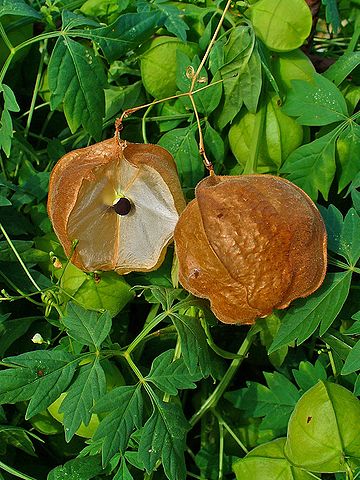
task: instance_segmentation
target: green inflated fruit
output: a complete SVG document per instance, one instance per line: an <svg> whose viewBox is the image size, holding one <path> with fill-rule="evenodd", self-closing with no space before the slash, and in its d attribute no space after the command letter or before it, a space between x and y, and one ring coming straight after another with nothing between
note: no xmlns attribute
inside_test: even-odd
<svg viewBox="0 0 360 480"><path fill-rule="evenodd" d="M190 59L198 52L197 44L188 42L186 43L176 38L167 36L160 36L151 41L146 51L141 58L141 74L144 86L148 93L155 98L165 98L176 94L177 90L176 79L177 61L176 59L177 51L180 51L188 55Z"/></svg>
<svg viewBox="0 0 360 480"><path fill-rule="evenodd" d="M114 272L101 272L94 274L89 274L82 271L72 264L68 264L65 269L60 282L61 287L68 296L64 295L65 302L72 299L85 308L93 310L108 310L112 317L116 316L135 295L130 286L123 277L118 275Z"/></svg>
<svg viewBox="0 0 360 480"><path fill-rule="evenodd" d="M303 127L297 123L294 119L281 112L280 98L273 94L268 101L265 108L264 131L260 139L261 144L258 156L257 169L258 173L264 173L277 172L290 153L302 144L303 136ZM259 121L259 116L264 114L260 111L253 115L244 108L237 117L231 127L229 133L229 137L230 147L239 164L244 168L250 156L250 152L256 139L254 133L256 126Z"/></svg>
<svg viewBox="0 0 360 480"><path fill-rule="evenodd" d="M293 467L285 457L284 452L285 438L281 438L261 445L252 450L243 458L236 461L232 466L238 480L250 479L255 480L310 480L314 477L299 468Z"/></svg>
<svg viewBox="0 0 360 480"><path fill-rule="evenodd" d="M272 56L272 72L281 91L285 93L292 88L292 80L302 80L310 82L313 78L316 72L316 71L308 56L303 53L299 48L293 51L285 53L274 53Z"/></svg>
<svg viewBox="0 0 360 480"><path fill-rule="evenodd" d="M305 0L278 0L274 6L274 0L259 0L255 4L251 5L247 13L252 20L252 24L257 36L270 50L282 52L286 52L301 47L304 42L311 32L312 24L312 17L310 9Z"/></svg>
<svg viewBox="0 0 360 480"><path fill-rule="evenodd" d="M288 424L288 433L285 448L285 455L293 465L301 467L313 472L325 472L329 473L344 472L351 468L360 467L360 437L359 433L360 417L360 402L352 393L342 386L328 382L320 381L303 395L296 405Z"/></svg>

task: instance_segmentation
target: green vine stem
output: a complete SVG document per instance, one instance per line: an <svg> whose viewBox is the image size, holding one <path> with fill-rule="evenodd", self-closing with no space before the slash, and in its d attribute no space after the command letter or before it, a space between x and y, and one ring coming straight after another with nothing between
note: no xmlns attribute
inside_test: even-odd
<svg viewBox="0 0 360 480"><path fill-rule="evenodd" d="M0 34L2 39L9 49L11 53L14 48L14 47L11 42L7 34L1 21L0 22Z"/></svg>
<svg viewBox="0 0 360 480"><path fill-rule="evenodd" d="M41 289L33 278L25 264L21 258L10 238L4 228L2 224L0 222L0 229L9 245L16 257L23 269L29 279L36 289L40 292L42 291Z"/></svg>
<svg viewBox="0 0 360 480"><path fill-rule="evenodd" d="M218 480L223 480L224 454L224 425L222 419L223 418L218 418L219 432L219 461L218 476Z"/></svg>
<svg viewBox="0 0 360 480"><path fill-rule="evenodd" d="M249 329L246 337L240 346L237 353L238 357L233 360L225 374L215 389L202 405L200 409L193 415L189 422L192 428L200 420L205 413L216 406L219 400L222 396L247 354L252 344L254 336L257 331L256 324Z"/></svg>
<svg viewBox="0 0 360 480"><path fill-rule="evenodd" d="M219 423L221 422L224 427L231 436L240 447L246 455L249 451L233 430L223 418L219 412L218 413L216 409L213 409L212 412L216 417L218 419Z"/></svg>
<svg viewBox="0 0 360 480"><path fill-rule="evenodd" d="M61 31L56 31L52 32L45 33L29 39L12 48L9 55L6 60L1 70L0 75L0 84L2 83L13 58L16 53L22 49L34 43L40 42L42 40L46 40L52 38L57 38L65 33Z"/></svg>
<svg viewBox="0 0 360 480"><path fill-rule="evenodd" d="M131 342L124 353L125 359L129 355L130 355L133 350L137 347L148 334L152 329L153 329L167 317L167 312L163 312L157 316L145 326L138 336Z"/></svg>
<svg viewBox="0 0 360 480"><path fill-rule="evenodd" d="M27 138L29 132L32 119L35 108L35 105L38 94L39 89L41 80L46 52L47 41L45 41L41 49L41 55L37 73L30 107L25 128L24 133L24 137Z"/></svg>

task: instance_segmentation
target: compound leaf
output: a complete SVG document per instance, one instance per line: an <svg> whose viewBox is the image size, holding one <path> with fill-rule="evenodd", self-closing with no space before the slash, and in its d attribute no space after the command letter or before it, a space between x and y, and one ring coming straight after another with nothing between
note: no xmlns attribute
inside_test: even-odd
<svg viewBox="0 0 360 480"><path fill-rule="evenodd" d="M197 387L194 381L201 379L190 375L189 371L184 362L183 359L177 359L173 361L174 350L168 350L157 357L153 362L150 373L146 378L146 380L152 383L162 391L171 395L177 395L179 389L193 389Z"/></svg>
<svg viewBox="0 0 360 480"><path fill-rule="evenodd" d="M22 16L33 18L41 20L41 16L40 13L31 7L23 0L0 0L0 17L7 15L11 15Z"/></svg>
<svg viewBox="0 0 360 480"><path fill-rule="evenodd" d="M194 188L203 176L204 174L204 166L199 153L199 149L197 141L195 137L196 127L192 126L184 128L178 128L168 132L162 136L158 144L168 150L174 157L182 184L186 188Z"/></svg>
<svg viewBox="0 0 360 480"><path fill-rule="evenodd" d="M28 419L45 409L58 398L61 393L67 388L75 372L77 362L74 362L74 357L66 352L59 350L40 350L25 353L14 357L8 357L5 361L14 365L14 368L10 368L0 371L0 403L15 403L30 399L25 418Z"/></svg>
<svg viewBox="0 0 360 480"><path fill-rule="evenodd" d="M264 372L264 374L268 387L256 382L247 382L247 388L227 393L226 398L233 403L235 407L246 411L248 415L256 417L264 417L260 428L264 429L270 428L282 431L286 429L287 423L290 416L300 395L296 387L283 375L277 372L271 373Z"/></svg>
<svg viewBox="0 0 360 480"><path fill-rule="evenodd" d="M150 38L155 32L167 19L166 15L159 11L147 12L145 16L143 13L127 13L119 16L115 22L105 27L97 28L90 31L84 30L75 32L80 36L91 39L97 43L101 48L109 63L118 60L131 50Z"/></svg>
<svg viewBox="0 0 360 480"><path fill-rule="evenodd" d="M104 467L119 450L122 454L125 450L131 434L135 427L140 428L142 424L142 418L143 402L140 385L134 385L132 386L122 386L114 389L99 400L95 406L94 411L97 413L109 413L100 423L93 437L94 441L102 440L102 460Z"/></svg>
<svg viewBox="0 0 360 480"><path fill-rule="evenodd" d="M101 462L99 456L88 456L84 457L76 458L67 462L63 465L58 466L49 472L47 480L65 480L63 479L72 480L90 480L95 477L102 472Z"/></svg>
<svg viewBox="0 0 360 480"><path fill-rule="evenodd" d="M67 307L66 314L63 319L63 322L70 336L82 344L99 348L109 333L112 325L110 313L107 311L101 314L97 312L86 309L72 302L70 302Z"/></svg>
<svg viewBox="0 0 360 480"><path fill-rule="evenodd" d="M360 233L360 217L356 210L352 208L350 209L344 219L341 213L334 205L330 205L327 209L324 207L320 207L320 210L325 221L328 237L328 249L345 258L350 266L354 266L360 258L360 246L358 240Z"/></svg>
<svg viewBox="0 0 360 480"><path fill-rule="evenodd" d="M301 146L291 153L284 163L280 171L285 175L287 179L293 182L305 191L314 200L316 200L319 192L327 199L331 184L334 178L336 169L335 158L335 142L337 134L332 131L331 132L319 138L308 144Z"/></svg>
<svg viewBox="0 0 360 480"><path fill-rule="evenodd" d="M105 374L101 366L98 357L93 363L81 367L79 373L74 382L69 389L66 396L60 406L59 412L64 414L63 423L64 423L66 440L69 442L82 423L87 426L91 418L91 410L98 399L103 396L106 390L106 381Z"/></svg>
<svg viewBox="0 0 360 480"><path fill-rule="evenodd" d="M320 332L321 336L327 330L340 311L348 295L352 276L351 271L336 273L329 273L320 289L309 298L296 301L292 307L288 310L282 320L282 324L269 350L269 354L284 345L288 345L296 340L299 345L306 340L317 328L321 322Z"/></svg>
<svg viewBox="0 0 360 480"><path fill-rule="evenodd" d="M139 447L139 456L148 472L153 471L158 460L161 458L165 473L169 480L185 480L186 476L186 470L184 456L185 445L187 426L187 422L179 405L164 402L154 395L154 411L142 430Z"/></svg>
<svg viewBox="0 0 360 480"><path fill-rule="evenodd" d="M346 102L343 96L339 90L331 81L319 74L314 74L313 78L309 81L299 80L293 80L292 83L293 88L289 91L283 109L284 113L290 116L298 117L297 122L303 125L315 125L319 126L341 121L346 120L348 116L348 112Z"/></svg>

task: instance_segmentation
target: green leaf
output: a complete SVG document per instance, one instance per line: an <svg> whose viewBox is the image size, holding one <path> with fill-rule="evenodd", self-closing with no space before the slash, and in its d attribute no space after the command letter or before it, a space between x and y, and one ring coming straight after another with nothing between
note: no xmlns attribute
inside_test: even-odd
<svg viewBox="0 0 360 480"><path fill-rule="evenodd" d="M360 186L360 172L359 172L352 181L350 185L346 194L346 196L351 195L351 199L353 203L353 205L357 212L360 213L360 192L357 190Z"/></svg>
<svg viewBox="0 0 360 480"><path fill-rule="evenodd" d="M331 333L326 332L322 338L331 348L334 353L343 361L345 361L350 352L352 347L347 342L348 340L341 334L335 331Z"/></svg>
<svg viewBox="0 0 360 480"><path fill-rule="evenodd" d="M212 127L208 121L206 121L204 140L205 147L206 151L212 162L214 166L215 171L219 172L223 164L225 156L225 147L224 142L220 134Z"/></svg>
<svg viewBox="0 0 360 480"><path fill-rule="evenodd" d="M120 466L118 470L113 478L113 480L133 480L133 477L130 472L127 466L126 461L124 457L122 457Z"/></svg>
<svg viewBox="0 0 360 480"><path fill-rule="evenodd" d="M181 17L183 13L174 5L166 5L168 4L163 5L159 2L157 2L156 5L163 14L167 17L164 23L164 27L171 33L175 35L184 42L186 42L186 31L189 30L189 26L186 23Z"/></svg>
<svg viewBox="0 0 360 480"><path fill-rule="evenodd" d="M282 324L269 350L269 354L284 345L288 345L297 339L297 344L303 343L317 328L321 322L320 335L324 334L333 322L340 311L347 297L349 292L352 274L351 271L338 273L329 273L320 289L311 296L306 299L302 299L295 302L293 306L288 310L282 320Z"/></svg>
<svg viewBox="0 0 360 480"><path fill-rule="evenodd" d="M311 125L316 126L327 125L332 123L346 120L348 116L346 101L338 88L329 80L319 74L314 74L312 81L296 80L291 81L293 88L289 91L284 105L283 110L287 115L298 117L297 122L303 125Z"/></svg>
<svg viewBox="0 0 360 480"><path fill-rule="evenodd" d="M261 318L256 321L256 325L260 328L260 336L261 344L265 346L267 350L272 343L280 327L281 323L280 317L274 312L265 318ZM269 359L272 365L278 368L281 366L288 353L288 346L283 346L283 347L270 354L269 355Z"/></svg>
<svg viewBox="0 0 360 480"><path fill-rule="evenodd" d="M360 217L356 210L352 208L350 209L344 219L340 211L335 206L331 205L328 208L320 207L321 213L325 221L328 238L328 249L345 258L350 266L354 266L360 258L360 247L357 241L360 234Z"/></svg>
<svg viewBox="0 0 360 480"><path fill-rule="evenodd" d="M102 473L101 461L99 456L90 456L84 457L76 458L67 462L63 465L57 467L50 471L47 477L47 480L90 480L98 475Z"/></svg>
<svg viewBox="0 0 360 480"><path fill-rule="evenodd" d="M102 128L102 121L105 111L105 105L104 88L106 81L103 67L98 57L88 48L66 36L57 40L56 44L51 56L48 68L48 78L51 95L50 104L53 111L63 102L64 113L72 134L81 126L96 139L100 139Z"/></svg>
<svg viewBox="0 0 360 480"><path fill-rule="evenodd" d="M293 467L284 455L285 438L281 438L265 443L251 450L244 458L240 459L233 463L233 467L237 480L251 479L254 480L274 479L279 480L311 480L314 478L311 474L304 471L299 468Z"/></svg>
<svg viewBox="0 0 360 480"><path fill-rule="evenodd" d="M99 27L99 23L82 15L76 14L74 12L67 10L63 10L62 13L62 29L68 31L74 28L81 26L88 26Z"/></svg>
<svg viewBox="0 0 360 480"><path fill-rule="evenodd" d="M249 90L254 92L255 97L258 90L258 86L259 78L257 80L252 91L251 87L251 71L248 65L251 57L254 51L254 40L253 33L249 27L239 26L232 31L224 48L224 65L221 66L220 73L223 80L223 87L224 95L223 106L219 114L217 121L220 129L224 128L229 122L231 122L240 110L244 102L243 88L245 88L248 96L247 100L251 105L251 94L249 98Z"/></svg>
<svg viewBox="0 0 360 480"><path fill-rule="evenodd" d="M2 358L8 349L15 341L23 336L27 332L31 325L34 321L38 320L38 317L23 317L21 318L7 319L3 322L0 323L0 357Z"/></svg>
<svg viewBox="0 0 360 480"><path fill-rule="evenodd" d="M5 359L6 363L13 363L15 367L0 371L0 403L15 403L26 400L30 400L26 413L25 418L28 419L45 409L58 398L61 393L65 390L71 381L76 369L77 363L72 355L60 350L39 350L25 353L14 357L9 357Z"/></svg>
<svg viewBox="0 0 360 480"><path fill-rule="evenodd" d="M154 12L148 12L144 15L143 13L128 13L119 16L116 21L108 26L95 29L88 31L77 31L76 33L80 36L89 38L96 42L101 48L109 63L124 57L127 53L137 47L142 43L149 39L166 20L166 16L159 10Z"/></svg>
<svg viewBox="0 0 360 480"><path fill-rule="evenodd" d="M310 10L306 3L302 0L277 0L275 4L273 0L260 0L250 6L250 8L247 12L250 16L256 34L265 44L270 50L279 51L288 51L293 50L301 46L310 33L312 25L312 18Z"/></svg>
<svg viewBox="0 0 360 480"><path fill-rule="evenodd" d="M66 396L60 406L59 412L64 414L63 422L65 429L65 439L69 442L82 423L86 426L90 423L92 409L97 400L103 396L106 390L106 380L104 371L101 366L98 357L93 363L81 367L78 375L68 391Z"/></svg>
<svg viewBox="0 0 360 480"><path fill-rule="evenodd" d="M160 139L158 144L168 150L173 156L176 163L181 182L184 188L194 188L204 175L204 167L202 159L199 153L199 147L195 137L196 129L196 125L188 127L175 129L166 133Z"/></svg>
<svg viewBox="0 0 360 480"><path fill-rule="evenodd" d="M300 362L298 370L294 369L293 368L292 373L297 383L303 392L307 391L312 387L320 380L326 380L327 378L326 370L319 359L317 359L314 365L307 361L302 361Z"/></svg>
<svg viewBox="0 0 360 480"><path fill-rule="evenodd" d="M322 216L325 222L327 233L327 244L328 249L335 253L342 255L343 249L341 239L343 227L343 217L341 213L335 206L331 204L327 209L319 204L319 209Z"/></svg>
<svg viewBox="0 0 360 480"><path fill-rule="evenodd" d="M336 62L332 65L324 72L323 76L334 83L337 86L341 84L349 75L360 63L360 52L352 52L346 53L346 52L338 58Z"/></svg>
<svg viewBox="0 0 360 480"><path fill-rule="evenodd" d="M318 192L322 193L323 197L327 200L331 184L334 178L336 169L335 158L335 143L337 132L331 130L331 132L319 138L308 144L301 146L291 153L284 163L280 171L289 180L293 182L301 188L315 201L318 196Z"/></svg>
<svg viewBox="0 0 360 480"><path fill-rule="evenodd" d="M344 365L341 372L342 375L347 375L354 372L358 370L360 370L360 339L354 346L351 350L345 361Z"/></svg>
<svg viewBox="0 0 360 480"><path fill-rule="evenodd" d="M40 202L46 198L48 192L49 174L48 172L37 172L27 180L24 184L19 187L13 195L11 199L15 207L19 207L30 203L34 200Z"/></svg>
<svg viewBox="0 0 360 480"><path fill-rule="evenodd" d="M81 343L89 346L93 345L98 349L109 333L112 326L111 317L108 311L101 314L93 311L87 310L71 301L67 307L66 314L63 318L63 322L70 336Z"/></svg>
<svg viewBox="0 0 360 480"><path fill-rule="evenodd" d="M355 396L342 386L327 382L321 381L303 395L296 406L289 423L287 441L285 447L285 454L293 465L315 472L332 472L347 471L347 463L351 466L356 457L360 458L360 438L358 434L358 429L353 427L360 424L360 402Z"/></svg>
<svg viewBox="0 0 360 480"><path fill-rule="evenodd" d="M245 63L239 73L238 80L242 87L242 91L243 101L247 109L252 113L256 113L260 96L262 84L262 64L259 53L256 47L253 50L248 62Z"/></svg>
<svg viewBox="0 0 360 480"><path fill-rule="evenodd" d="M340 241L341 245L341 250L343 255L347 260L350 266L355 266L360 257L360 245L358 241L360 234L360 217L355 209L351 208L345 217Z"/></svg>
<svg viewBox="0 0 360 480"><path fill-rule="evenodd" d="M341 25L341 21L337 5L337 0L322 0L322 4L325 5L325 9L326 21L327 23L332 25L333 30L336 34L339 30Z"/></svg>
<svg viewBox="0 0 360 480"><path fill-rule="evenodd" d="M49 257L46 253L36 249L32 248L33 242L24 240L13 240L12 243L15 248L20 255L23 261L27 263L33 263L44 262L48 261ZM7 241L0 241L0 261L7 262L19 262L14 252L10 246Z"/></svg>
<svg viewBox="0 0 360 480"><path fill-rule="evenodd" d="M360 335L360 311L356 313L350 318L356 320L354 324L348 329L344 332L347 336L347 334L352 335Z"/></svg>
<svg viewBox="0 0 360 480"><path fill-rule="evenodd" d="M4 108L12 112L19 112L20 108L16 100L15 94L14 93L12 89L8 86L2 83L1 88L2 93L3 91L4 103Z"/></svg>
<svg viewBox="0 0 360 480"><path fill-rule="evenodd" d="M178 395L178 389L195 389L197 384L193 383L202 377L196 377L190 374L183 360L184 359L177 359L173 361L174 354L174 350L169 350L162 353L153 361L149 375L146 378L147 381L152 383L162 391L171 395Z"/></svg>
<svg viewBox="0 0 360 480"><path fill-rule="evenodd" d="M184 456L186 433L188 425L181 408L178 404L168 403L164 402L154 395L154 410L151 416L142 429L141 434L139 448L139 456L148 472L152 472L156 465L157 461L161 458L164 470L166 475L169 480L185 480L186 476L186 469Z"/></svg>
<svg viewBox="0 0 360 480"><path fill-rule="evenodd" d="M0 0L0 17L7 15L23 16L37 19L41 20L41 16L39 12L38 12L27 4L24 0Z"/></svg>
<svg viewBox="0 0 360 480"><path fill-rule="evenodd" d="M235 407L246 411L247 415L255 417L264 417L261 425L261 429L274 429L278 431L286 431L286 427L291 413L296 403L300 397L298 390L285 376L277 372L271 373L264 372L264 376L266 380L268 387L256 382L247 382L247 388L242 389L225 394L225 398L231 402Z"/></svg>
<svg viewBox="0 0 360 480"><path fill-rule="evenodd" d="M353 122L345 129L341 132L337 140L336 147L339 163L338 174L339 172L338 187L338 193L340 193L354 178L359 171L360 173L360 126Z"/></svg>
<svg viewBox="0 0 360 480"><path fill-rule="evenodd" d="M8 206L12 205L10 201L4 196L0 195L0 207L7 206Z"/></svg>
<svg viewBox="0 0 360 480"><path fill-rule="evenodd" d="M10 112L18 112L20 109L19 105L18 105L14 94L12 90L8 85L2 84L0 86L0 90L3 94L4 104L1 116L0 125L0 148L2 148L8 158L10 156L11 146L13 135L13 126L11 117Z"/></svg>
<svg viewBox="0 0 360 480"><path fill-rule="evenodd" d="M35 452L35 448L31 439L29 435L33 435L22 428L10 425L0 425L0 441L2 445L11 445L23 451L32 456L36 456Z"/></svg>
<svg viewBox="0 0 360 480"><path fill-rule="evenodd" d="M94 410L97 413L109 413L101 422L94 435L93 439L94 441L102 440L102 462L104 466L108 464L111 459L118 451L124 453L131 434L135 427L139 429L142 424L142 419L143 401L141 392L141 388L138 384L133 386L125 386L117 387L100 399L96 404Z"/></svg>
<svg viewBox="0 0 360 480"><path fill-rule="evenodd" d="M207 343L206 336L199 319L178 313L172 313L170 317L176 328L180 337L182 355L185 363L191 375L195 375L199 369L203 377L205 377L209 375L211 371L211 360Z"/></svg>

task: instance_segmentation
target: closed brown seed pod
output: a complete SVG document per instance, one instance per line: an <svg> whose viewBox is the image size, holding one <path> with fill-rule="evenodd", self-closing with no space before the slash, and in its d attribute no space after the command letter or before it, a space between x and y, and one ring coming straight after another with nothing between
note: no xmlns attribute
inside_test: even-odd
<svg viewBox="0 0 360 480"><path fill-rule="evenodd" d="M172 241L173 232L181 211L186 207L178 177L175 163L171 155L162 147L146 144L135 144L119 141L115 137L91 146L73 151L62 157L53 169L50 179L48 201L48 213L56 233L67 255L71 256L73 240L79 240L75 250L70 260L79 268L86 271L105 270L114 270L121 274L133 271L148 271L158 268L164 258L168 244Z"/></svg>
<svg viewBox="0 0 360 480"><path fill-rule="evenodd" d="M236 324L253 324L257 317L263 317L271 313L274 308L285 309L294 299L310 295L322 284L326 270L326 230L320 214L311 199L298 187L285 179L269 175L244 175L240 176L210 176L200 182L196 189L196 198L189 204L181 215L175 230L174 237L179 264L179 279L184 288L197 296L209 299L213 311L221 322Z"/></svg>

